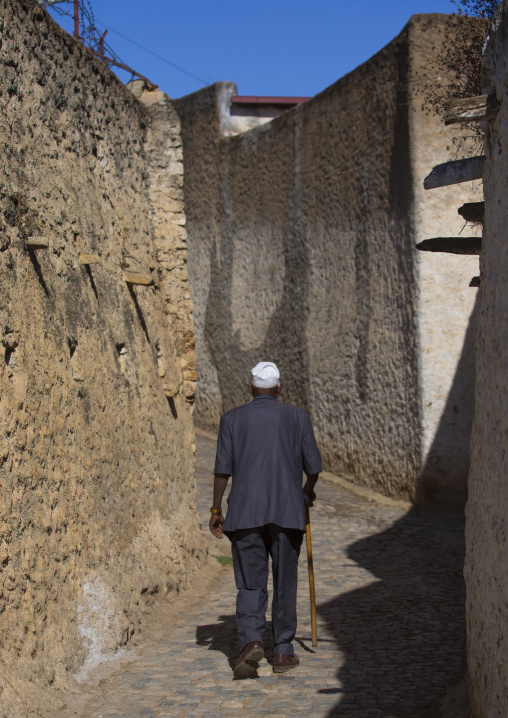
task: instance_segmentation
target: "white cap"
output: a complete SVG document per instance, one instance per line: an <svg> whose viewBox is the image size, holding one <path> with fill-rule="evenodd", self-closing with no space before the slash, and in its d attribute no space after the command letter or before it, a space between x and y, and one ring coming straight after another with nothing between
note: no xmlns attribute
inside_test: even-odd
<svg viewBox="0 0 508 718"><path fill-rule="evenodd" d="M280 373L276 365L272 362L259 362L251 371L251 382L252 386L260 388L271 388L277 386L280 380Z"/></svg>

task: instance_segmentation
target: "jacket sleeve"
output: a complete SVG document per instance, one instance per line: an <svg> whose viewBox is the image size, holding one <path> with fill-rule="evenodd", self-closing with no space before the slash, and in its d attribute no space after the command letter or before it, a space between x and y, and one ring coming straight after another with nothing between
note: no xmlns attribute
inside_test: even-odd
<svg viewBox="0 0 508 718"><path fill-rule="evenodd" d="M233 446L230 428L224 414L220 420L217 443L216 457L214 471L215 474L225 474L232 475L233 471Z"/></svg>
<svg viewBox="0 0 508 718"><path fill-rule="evenodd" d="M316 474L322 472L322 467L321 456L316 442L312 425L309 415L305 413L302 441L302 454L304 471L308 475Z"/></svg>

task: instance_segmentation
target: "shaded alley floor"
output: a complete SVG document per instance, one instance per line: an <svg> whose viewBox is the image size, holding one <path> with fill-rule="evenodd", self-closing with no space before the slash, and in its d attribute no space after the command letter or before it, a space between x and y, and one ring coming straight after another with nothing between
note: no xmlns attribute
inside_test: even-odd
<svg viewBox="0 0 508 718"><path fill-rule="evenodd" d="M157 613L139 646L130 648L78 711L69 705L69 714L99 718L164 718L168 716L207 716L213 718L243 715L253 717L269 715L279 718L342 716L397 718L467 718L469 714L460 684L465 672L464 582L462 576L463 551L463 517L423 513L361 497L334 482L319 479L317 501L311 513L318 610L318 648L312 649L305 544L300 562L299 623L295 647L302 665L290 673L274 675L266 658L261 664L256 678L233 681L231 672L239 651L235 627L235 591L232 567L222 567L217 559L211 581L185 610ZM198 435L197 473L200 517L207 532L215 448L212 440ZM228 539L219 542L210 535L208 540L215 554L230 555ZM271 645L267 634L266 655L270 659Z"/></svg>

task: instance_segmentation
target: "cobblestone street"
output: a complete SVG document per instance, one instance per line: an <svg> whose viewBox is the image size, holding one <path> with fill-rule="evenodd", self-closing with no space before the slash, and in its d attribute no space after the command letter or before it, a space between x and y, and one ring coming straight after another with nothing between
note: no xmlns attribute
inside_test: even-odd
<svg viewBox="0 0 508 718"><path fill-rule="evenodd" d="M270 637L266 638L266 656L255 678L233 681L232 668L239 653L234 619L235 591L232 567L222 567L216 557L218 578L196 606L162 622L147 643L126 650L127 659L119 661L89 699L80 715L94 717L150 718L172 716L206 716L214 718L243 715L252 717L270 715L275 717L322 716L405 718L468 718L464 699L449 702L446 696L465 676L465 647L463 561L463 517L430 514L357 495L335 482L320 479L317 502L311 513L318 610L318 648L312 649L305 542L300 563L299 624L295 646L302 665L290 673L274 675L270 663ZM211 497L214 442L198 435L197 472L200 516L206 531ZM215 552L229 557L229 543L215 541Z"/></svg>

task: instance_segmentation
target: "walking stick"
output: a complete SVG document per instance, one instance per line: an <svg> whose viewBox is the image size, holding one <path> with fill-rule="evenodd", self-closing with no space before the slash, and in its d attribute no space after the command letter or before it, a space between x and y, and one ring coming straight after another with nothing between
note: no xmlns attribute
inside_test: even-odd
<svg viewBox="0 0 508 718"><path fill-rule="evenodd" d="M309 506L306 503L305 510L306 534L307 560L308 564L310 597L311 617L312 645L313 647L317 647L317 632L316 609L316 605L315 588L311 539L310 516Z"/></svg>

